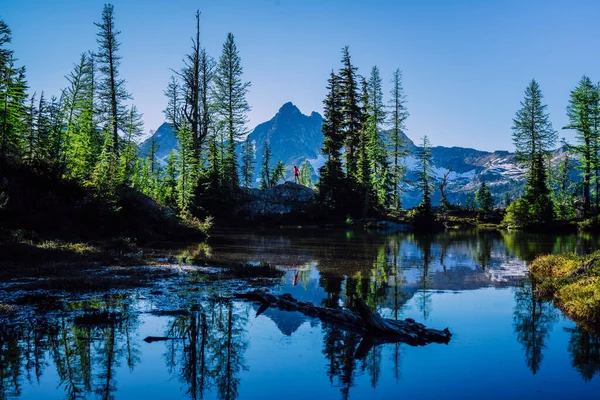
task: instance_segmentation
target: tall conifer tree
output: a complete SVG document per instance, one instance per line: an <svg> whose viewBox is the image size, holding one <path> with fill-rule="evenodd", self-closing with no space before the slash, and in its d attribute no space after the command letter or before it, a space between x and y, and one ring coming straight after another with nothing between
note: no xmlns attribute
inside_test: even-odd
<svg viewBox="0 0 600 400"><path fill-rule="evenodd" d="M341 128L344 133L346 167L347 177L356 181L358 170L358 150L360 138L360 131L362 123L362 118L359 103L358 87L357 68L352 65L351 59L348 45L342 49L342 67L339 72L339 95L341 103L342 124Z"/></svg>
<svg viewBox="0 0 600 400"><path fill-rule="evenodd" d="M250 111L250 107L246 99L246 95L250 86L250 82L242 82L243 69L233 34L229 33L224 44L215 75L215 87L214 96L215 108L219 124L227 139L223 165L225 184L228 189L233 190L239 186L237 158L235 147L237 141L247 133L246 126L248 119L246 114Z"/></svg>
<svg viewBox="0 0 600 400"><path fill-rule="evenodd" d="M536 222L546 222L553 219L553 207L549 194L547 176L546 155L553 147L557 137L557 133L552 127L543 99L543 95L536 80L531 80L525 91L525 97L513 120L513 142L516 148L515 160L528 170L528 179L526 184L525 195L522 201L526 201L529 216L525 220L521 217L517 218L527 223ZM512 209L518 208L521 202L514 202Z"/></svg>
<svg viewBox="0 0 600 400"><path fill-rule="evenodd" d="M249 188L252 186L252 182L254 166L254 156L255 158L254 150L254 146L250 139L250 135L248 135L242 146L242 175L243 185L245 188Z"/></svg>
<svg viewBox="0 0 600 400"><path fill-rule="evenodd" d="M405 121L409 115L406 106L406 101L402 84L402 73L400 69L396 69L393 74L392 82L392 88L390 92L391 97L389 103L390 110L389 115L389 119L391 127L389 149L390 149L392 184L392 205L398 211L401 207L401 185L404 178L406 168L403 163L404 158L408 155L404 138L405 125Z"/></svg>
<svg viewBox="0 0 600 400"><path fill-rule="evenodd" d="M598 132L599 107L600 98L599 93L596 87L587 76L583 76L575 89L571 91L569 103L567 110L567 115L569 119L569 124L564 128L576 130L578 143L573 148L574 153L580 156L580 169L582 170L583 186L584 208L589 211L591 204L591 186L596 174L594 169L597 169L598 137Z"/></svg>
<svg viewBox="0 0 600 400"><path fill-rule="evenodd" d="M126 119L126 108L124 102L132 97L125 88L125 80L120 77L119 70L121 57L118 53L120 47L120 43L116 38L121 32L115 29L114 14L114 8L112 4L105 4L103 9L101 22L95 24L99 29L97 42L99 46L97 56L97 60L102 78L99 84L98 90L98 94L101 110L104 120L109 125L112 138L112 144L111 148L113 152L119 153L119 136L118 132L123 130Z"/></svg>

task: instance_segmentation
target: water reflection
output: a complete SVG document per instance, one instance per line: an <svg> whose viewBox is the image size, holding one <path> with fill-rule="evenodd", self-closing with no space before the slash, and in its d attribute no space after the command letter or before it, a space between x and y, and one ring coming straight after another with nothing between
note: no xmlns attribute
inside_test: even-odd
<svg viewBox="0 0 600 400"><path fill-rule="evenodd" d="M216 389L219 399L230 400L237 398L240 381L239 372L246 368L244 361L244 353L249 344L245 333L249 314L249 306L245 304L213 301L174 319L167 330L167 336L177 338L169 343L164 357L171 373L177 373L188 388L186 392L191 399L203 399L206 393Z"/></svg>
<svg viewBox="0 0 600 400"><path fill-rule="evenodd" d="M415 349L400 343L380 345L355 332L309 318L299 313L269 308L260 315L257 305L213 297L210 284L194 291L169 288L178 301L171 312L157 316L148 313L157 310L152 301L133 290L76 300L68 296L44 301L47 306L15 317L0 313L0 398L36 397L33 389L62 390L66 399L95 398L107 399L150 394L142 382L159 381L168 397L235 399L277 392L277 378L291 386L298 382L279 365L284 362L301 364L303 358L310 360L301 378L328 396L347 398L393 393L394 385L401 384L408 394L414 387L414 370L422 376L447 376L452 380L461 381L460 368L431 370L431 365L462 362L466 370L477 363L480 340L488 347L501 346L501 351L510 354L515 346L518 360L489 359L490 366L500 375L527 368L519 377L530 390L543 388L543 384L528 378L542 375L546 382L549 374L566 375L576 371L580 383L600 384L600 338L566 321L552 305L534 298L534 287L527 281L526 262L539 253L557 251L584 252L598 246L598 239L588 236L527 236L494 232L454 233L433 236L399 235L353 235L331 232L326 235L293 233L289 235L230 234L218 237L209 245L196 246L181 255L182 259L215 264L227 262L270 263L288 271L281 280L270 280L272 293L290 293L298 299L333 308L343 307L350 298L360 298L388 319L415 318L435 328L449 327L456 335L448 346L436 345ZM256 387L263 364L272 363L268 372L274 375L267 387ZM508 328L509 340L499 344L494 332ZM166 340L148 344L141 339L147 335L163 336ZM547 361L559 351L567 361ZM23 307L40 303L30 299L20 303ZM301 397L304 391L290 392L289 398ZM594 392L584 386L577 386L580 393ZM477 314L481 303L489 307ZM318 386L321 380L327 381L327 386ZM439 388L437 398L445 393Z"/></svg>
<svg viewBox="0 0 600 400"><path fill-rule="evenodd" d="M550 303L538 300L534 297L535 285L532 281L527 281L520 287L515 290L515 306L513 318L513 322L517 340L523 347L528 368L535 374L539 371L543 357L543 351L546 345L545 343L554 324L558 317L558 312Z"/></svg>
<svg viewBox="0 0 600 400"><path fill-rule="evenodd" d="M596 375L600 376L600 335L594 335L578 327L567 330L571 332L571 337L569 343L569 348L572 358L572 364L575 369L577 369L585 381L589 381Z"/></svg>

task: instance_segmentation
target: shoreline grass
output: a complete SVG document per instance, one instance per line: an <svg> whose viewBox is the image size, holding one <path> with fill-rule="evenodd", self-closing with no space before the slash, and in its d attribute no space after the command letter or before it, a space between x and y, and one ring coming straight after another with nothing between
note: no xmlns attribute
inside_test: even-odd
<svg viewBox="0 0 600 400"><path fill-rule="evenodd" d="M534 279L539 283L536 289L536 296L553 299L557 306L570 318L587 329L593 331L598 331L600 327L600 250L587 256L580 256L573 254L551 255L541 256L535 259L529 266L530 271Z"/></svg>

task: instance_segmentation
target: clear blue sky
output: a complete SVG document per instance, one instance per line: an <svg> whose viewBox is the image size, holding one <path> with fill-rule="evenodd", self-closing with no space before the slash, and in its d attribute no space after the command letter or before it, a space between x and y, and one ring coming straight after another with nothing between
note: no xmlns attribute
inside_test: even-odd
<svg viewBox="0 0 600 400"><path fill-rule="evenodd" d="M433 145L474 147L485 150L513 149L510 126L527 84L534 77L540 84L554 125L560 136L573 137L571 132L560 130L566 123L565 111L569 94L583 74L600 81L600 23L600 1L452 0L423 1L285 0L207 0L201 1L115 0L116 27L121 31L122 74L138 108L145 114L146 130L156 129L163 120L162 110L166 102L162 93L174 68L179 69L195 29L194 12L201 10L201 42L213 57L218 58L227 33L234 33L244 68L244 79L252 82L248 98L251 107L249 128L270 119L284 102L291 101L304 113L321 112L327 78L331 70L340 68L341 48L349 44L353 61L362 75L368 75L373 65L378 65L384 79L386 99L390 88L389 81L395 68L402 69L410 116L407 122L408 136L416 141L427 134ZM57 95L66 82L64 78L83 51L96 49L96 28L92 23L99 21L104 1L88 0L2 0L0 15L13 31L13 48L21 64L26 66L30 89Z"/></svg>

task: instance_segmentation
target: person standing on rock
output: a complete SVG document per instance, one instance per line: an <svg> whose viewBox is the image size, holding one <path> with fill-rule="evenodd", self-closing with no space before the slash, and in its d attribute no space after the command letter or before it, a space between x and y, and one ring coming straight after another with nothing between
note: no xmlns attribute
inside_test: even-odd
<svg viewBox="0 0 600 400"><path fill-rule="evenodd" d="M299 183L299 170L295 164L293 167L294 179L295 183Z"/></svg>

